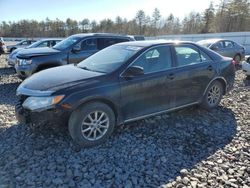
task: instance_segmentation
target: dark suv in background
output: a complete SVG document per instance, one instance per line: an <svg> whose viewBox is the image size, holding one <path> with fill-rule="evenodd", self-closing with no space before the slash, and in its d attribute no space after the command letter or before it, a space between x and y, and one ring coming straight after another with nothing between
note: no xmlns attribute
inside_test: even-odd
<svg viewBox="0 0 250 188"><path fill-rule="evenodd" d="M58 43L52 48L40 48L26 49L25 51L21 51L17 56L17 62L15 66L16 71L19 77L23 79L29 76L38 71L53 67L69 64L76 64L97 52L111 45L122 42L132 41L136 40L133 37L124 35L110 34L97 33L93 34L79 34L73 35Z"/></svg>
<svg viewBox="0 0 250 188"><path fill-rule="evenodd" d="M9 55L7 59L6 59L8 63L9 66L14 66L17 60L18 51L19 53L22 50L24 50L32 48L51 47L50 48L54 46L61 41L62 41L62 39L56 38L49 38L47 39L42 39L36 42L35 42L28 46L24 48L19 48L13 51Z"/></svg>

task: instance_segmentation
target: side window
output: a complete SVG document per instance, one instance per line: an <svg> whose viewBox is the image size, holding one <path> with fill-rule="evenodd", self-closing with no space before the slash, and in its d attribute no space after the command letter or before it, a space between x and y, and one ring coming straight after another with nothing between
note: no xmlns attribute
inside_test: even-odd
<svg viewBox="0 0 250 188"><path fill-rule="evenodd" d="M212 61L212 60L207 54L202 51L200 51L201 58L202 62Z"/></svg>
<svg viewBox="0 0 250 188"><path fill-rule="evenodd" d="M20 44L22 45L26 45L30 44L26 41L25 41Z"/></svg>
<svg viewBox="0 0 250 188"><path fill-rule="evenodd" d="M97 43L98 49L99 50L103 49L114 44L122 42L126 42L130 40L129 39L113 38L99 38Z"/></svg>
<svg viewBox="0 0 250 188"><path fill-rule="evenodd" d="M82 40L81 46L81 50L96 50L97 48L96 39L88 39L83 41Z"/></svg>
<svg viewBox="0 0 250 188"><path fill-rule="evenodd" d="M53 47L56 43L56 41L50 41L49 47Z"/></svg>
<svg viewBox="0 0 250 188"><path fill-rule="evenodd" d="M37 46L39 47L50 47L48 46L49 42L47 41L43 42L42 43Z"/></svg>
<svg viewBox="0 0 250 188"><path fill-rule="evenodd" d="M131 65L134 66L139 66L143 68L145 74L150 73L157 72L161 71L166 70L172 67L171 53L170 48L169 46L163 46L159 47L156 47L145 52Z"/></svg>
<svg viewBox="0 0 250 188"><path fill-rule="evenodd" d="M224 48L223 42L218 42L214 44L213 43L212 48L214 48L220 49Z"/></svg>
<svg viewBox="0 0 250 188"><path fill-rule="evenodd" d="M88 39L84 40L76 44L75 46L78 46L82 51L95 50L97 49L96 40L97 39Z"/></svg>
<svg viewBox="0 0 250 188"><path fill-rule="evenodd" d="M118 39L114 39L115 43L127 42L131 40L127 39L117 38Z"/></svg>
<svg viewBox="0 0 250 188"><path fill-rule="evenodd" d="M196 47L188 45L184 45L182 46L175 46L176 55L178 66L184 66L192 64L201 63L202 61L199 51Z"/></svg>
<svg viewBox="0 0 250 188"><path fill-rule="evenodd" d="M234 46L233 42L229 41L225 41L224 44L225 48L232 48Z"/></svg>

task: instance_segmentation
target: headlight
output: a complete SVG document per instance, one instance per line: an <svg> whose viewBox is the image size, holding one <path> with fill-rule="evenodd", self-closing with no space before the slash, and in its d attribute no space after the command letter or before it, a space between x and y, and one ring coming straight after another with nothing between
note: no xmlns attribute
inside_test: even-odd
<svg viewBox="0 0 250 188"><path fill-rule="evenodd" d="M18 59L18 64L19 66L23 66L32 64L32 60L31 59L27 60L29 59Z"/></svg>
<svg viewBox="0 0 250 188"><path fill-rule="evenodd" d="M24 102L22 105L25 109L34 110L47 109L51 108L56 104L61 101L64 97L64 95L57 95L59 96L42 97L28 97Z"/></svg>

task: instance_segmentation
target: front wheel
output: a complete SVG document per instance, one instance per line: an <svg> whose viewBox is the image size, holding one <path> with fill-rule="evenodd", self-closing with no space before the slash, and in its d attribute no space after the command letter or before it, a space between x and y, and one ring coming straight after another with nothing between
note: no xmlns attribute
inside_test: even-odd
<svg viewBox="0 0 250 188"><path fill-rule="evenodd" d="M85 105L84 105L73 112L69 120L69 131L71 136L74 141L75 142L81 146L88 147L98 145L102 143L112 134L115 124L115 116L113 110L107 105L103 103L96 102L92 102Z"/></svg>
<svg viewBox="0 0 250 188"><path fill-rule="evenodd" d="M217 81L213 81L215 82L211 83L206 92L203 98L203 100L201 106L206 109L212 109L216 107L217 107L221 100L223 93L223 87L221 83L222 82Z"/></svg>

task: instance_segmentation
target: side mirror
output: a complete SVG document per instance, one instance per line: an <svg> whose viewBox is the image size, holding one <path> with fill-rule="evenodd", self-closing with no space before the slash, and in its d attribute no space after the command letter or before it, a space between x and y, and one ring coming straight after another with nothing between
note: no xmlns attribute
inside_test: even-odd
<svg viewBox="0 0 250 188"><path fill-rule="evenodd" d="M144 74L144 70L143 67L137 66L130 66L132 67L128 67L125 72L124 72L122 76L127 78L131 78L139 75L143 75Z"/></svg>
<svg viewBox="0 0 250 188"><path fill-rule="evenodd" d="M72 49L72 52L75 53L80 52L81 51L81 47L79 45L75 45Z"/></svg>

